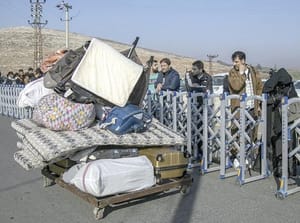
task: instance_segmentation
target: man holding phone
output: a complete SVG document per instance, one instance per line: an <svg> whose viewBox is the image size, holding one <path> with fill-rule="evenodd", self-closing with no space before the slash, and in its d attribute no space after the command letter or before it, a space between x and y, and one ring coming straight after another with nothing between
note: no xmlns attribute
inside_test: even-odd
<svg viewBox="0 0 300 223"><path fill-rule="evenodd" d="M248 96L257 95L262 95L262 89L263 85L258 73L254 68L246 63L246 56L244 52L240 51L237 51L232 54L233 68L229 71L228 80L230 94L237 94L241 95L245 92ZM255 116L258 116L260 112L260 107L258 101L248 100L246 107L250 110L252 110ZM240 105L239 99L234 99L236 100L232 100L231 105L232 111L235 111Z"/></svg>
<svg viewBox="0 0 300 223"><path fill-rule="evenodd" d="M246 63L246 56L244 52L240 51L237 51L232 54L233 68L229 71L228 80L228 86L230 94L237 94L241 95L245 93L249 96L257 95L261 95L263 86L260 78L258 72L251 66ZM261 114L260 103L256 100L247 100L246 104L246 108L249 113L255 121ZM250 138L252 143L256 143L257 137L258 129L256 125L254 128L247 128L246 130ZM240 99L231 99L231 109L232 113L236 111L240 106ZM238 127L233 124L231 128L232 135L238 131ZM231 151L233 159L238 151L235 150L238 148L232 148ZM241 116L239 110L235 116L237 119ZM250 172L251 166L248 166Z"/></svg>

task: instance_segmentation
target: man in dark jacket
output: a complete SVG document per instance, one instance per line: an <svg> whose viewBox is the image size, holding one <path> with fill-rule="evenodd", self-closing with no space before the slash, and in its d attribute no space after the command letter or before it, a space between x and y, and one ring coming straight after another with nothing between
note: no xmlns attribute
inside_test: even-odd
<svg viewBox="0 0 300 223"><path fill-rule="evenodd" d="M168 90L173 91L178 91L180 86L180 79L179 75L177 71L171 67L171 62L169 58L164 58L160 61L161 69L161 70L154 85L156 90L156 92L164 91Z"/></svg>
<svg viewBox="0 0 300 223"><path fill-rule="evenodd" d="M185 79L187 91L191 92L195 91L194 92L198 93L200 92L205 93L209 91L211 93L213 93L212 81L212 77L207 73L206 73L204 69L204 65L202 61L198 60L192 63L192 71L191 73L187 73Z"/></svg>
<svg viewBox="0 0 300 223"><path fill-rule="evenodd" d="M209 93L207 92L213 93L212 81L212 77L207 73L205 71L203 62L199 60L192 62L192 71L187 73L185 77L185 82L186 88L188 92L203 93ZM202 144L202 140L198 140L194 139L196 140L193 144L193 149L196 149L196 145L197 147L197 160L201 160L203 155ZM203 97L198 95L197 100L197 106L196 104L197 109L196 113L200 112L202 116L204 111L200 109L203 103ZM192 119L197 123L196 125L197 131L200 131L203 135L202 126L203 125L202 121ZM195 113L194 117L198 117L198 113L197 116ZM195 150L194 153L195 155Z"/></svg>

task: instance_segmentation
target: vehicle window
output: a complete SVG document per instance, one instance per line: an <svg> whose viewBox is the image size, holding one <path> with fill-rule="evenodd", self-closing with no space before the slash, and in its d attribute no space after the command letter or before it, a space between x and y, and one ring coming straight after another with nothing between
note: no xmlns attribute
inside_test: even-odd
<svg viewBox="0 0 300 223"><path fill-rule="evenodd" d="M224 76L214 76L212 77L213 81L213 85L223 85L223 82Z"/></svg>
<svg viewBox="0 0 300 223"><path fill-rule="evenodd" d="M297 82L294 84L295 88L300 89L300 82Z"/></svg>

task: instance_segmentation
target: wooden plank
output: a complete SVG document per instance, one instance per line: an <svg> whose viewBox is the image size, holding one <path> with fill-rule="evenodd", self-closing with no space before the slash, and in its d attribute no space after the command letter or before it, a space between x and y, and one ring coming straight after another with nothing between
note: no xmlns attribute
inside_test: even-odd
<svg viewBox="0 0 300 223"><path fill-rule="evenodd" d="M99 206L98 205L98 199L95 197L87 193L81 191L73 185L69 184L65 182L60 178L58 178L54 181L63 188L67 189L68 190L81 198L91 204L95 207Z"/></svg>
<svg viewBox="0 0 300 223"><path fill-rule="evenodd" d="M145 189L137 191L121 194L108 196L108 197L99 198L95 197L92 195L81 191L73 185L69 184L65 182L60 178L56 178L55 182L62 187L70 191L84 200L91 204L95 207L104 208L107 206L114 204L120 203L139 198L142 198L149 195L165 191L174 188L178 187L178 188L184 185L188 185L188 186L192 184L192 178L191 176L187 176L179 179L173 179L169 182L160 185L156 185L150 188Z"/></svg>
<svg viewBox="0 0 300 223"><path fill-rule="evenodd" d="M136 191L123 194L115 195L109 197L101 200L99 200L99 207L103 207L104 204L115 204L120 203L131 200L144 197L153 194L160 192L163 192L170 189L183 186L184 185L191 185L192 181L192 180L191 176L190 178L183 178L173 182L165 183L160 185L156 185L150 188L141 190L140 191ZM179 187L178 190L180 189Z"/></svg>

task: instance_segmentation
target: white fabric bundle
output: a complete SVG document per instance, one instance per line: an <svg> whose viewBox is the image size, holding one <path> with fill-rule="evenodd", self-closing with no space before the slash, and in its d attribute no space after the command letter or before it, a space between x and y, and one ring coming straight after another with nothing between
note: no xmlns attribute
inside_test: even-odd
<svg viewBox="0 0 300 223"><path fill-rule="evenodd" d="M40 78L35 80L27 84L23 90L21 91L17 100L17 103L18 107L24 108L25 107L35 107L41 98L46 95L50 94L54 92L52 89L45 88L43 82L43 77Z"/></svg>
<svg viewBox="0 0 300 223"><path fill-rule="evenodd" d="M113 159L102 159L90 162L81 167L80 169L70 181L71 184L73 184L82 191L86 192L98 197L133 191L148 188L155 184L155 178L152 164L146 156L140 156L138 157L129 158Z"/></svg>

